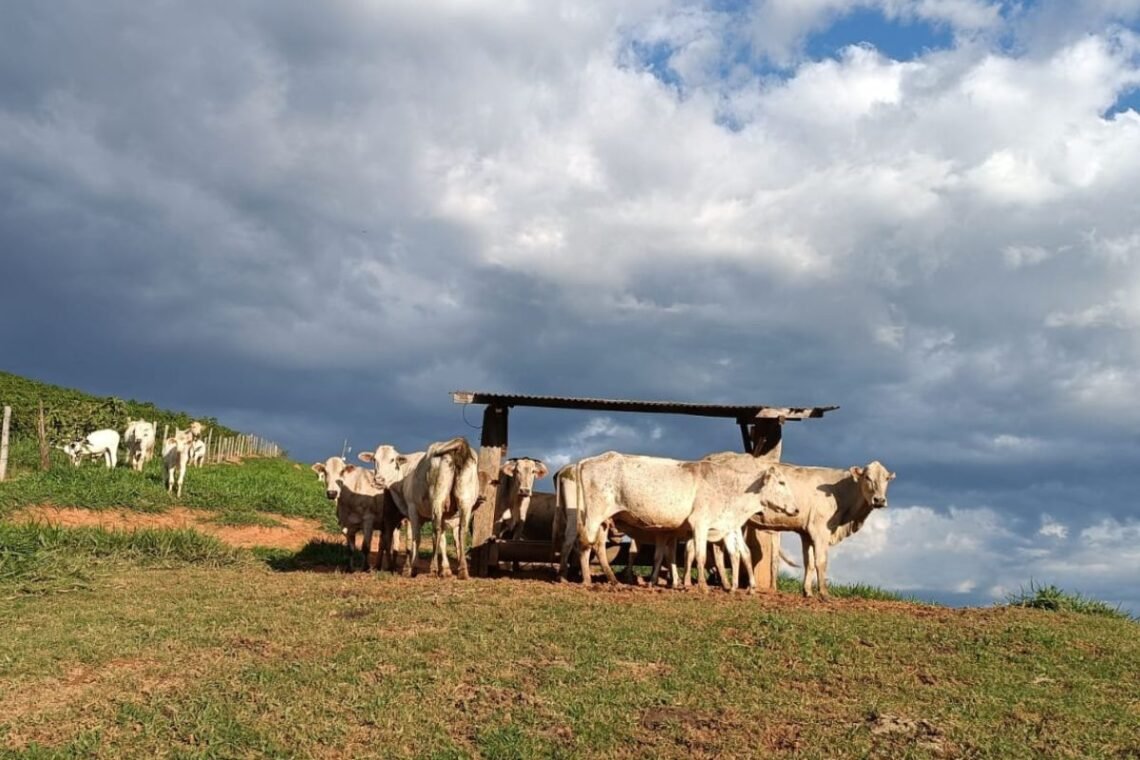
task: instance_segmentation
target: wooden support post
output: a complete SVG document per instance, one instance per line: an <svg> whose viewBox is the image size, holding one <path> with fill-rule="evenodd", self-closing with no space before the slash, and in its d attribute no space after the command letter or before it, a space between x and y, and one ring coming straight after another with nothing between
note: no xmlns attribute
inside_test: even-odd
<svg viewBox="0 0 1140 760"><path fill-rule="evenodd" d="M50 467L50 452L47 440L46 431L46 420L42 400L40 400L38 406L37 434L38 436L40 463L40 467L42 471L47 471Z"/></svg>
<svg viewBox="0 0 1140 760"><path fill-rule="evenodd" d="M9 451L9 432L11 413L11 406L4 406L3 413L2 427L0 427L0 481L6 480Z"/></svg>
<svg viewBox="0 0 1140 760"><path fill-rule="evenodd" d="M472 556L477 559L472 570L474 575L486 575L492 568L486 545L492 537L494 525L500 467L508 447L508 408L489 405L484 410L482 432L478 460L481 488L481 498L474 511L473 522L473 537L471 543Z"/></svg>
<svg viewBox="0 0 1140 760"><path fill-rule="evenodd" d="M777 591L779 543L779 532L762 530L746 524L745 531L746 542L753 557L756 587L758 591L771 593Z"/></svg>
<svg viewBox="0 0 1140 760"><path fill-rule="evenodd" d="M762 530L746 524L745 529L745 538L754 562L754 574L757 590L764 592L775 592L777 587L779 564L779 533L775 531ZM782 434L783 418L757 420L749 429L742 423L741 428L748 438L745 448L747 452L760 459L779 463L782 452Z"/></svg>
<svg viewBox="0 0 1140 760"><path fill-rule="evenodd" d="M753 447L751 434L748 423L740 422L739 425L742 437L742 441L745 453L752 453Z"/></svg>

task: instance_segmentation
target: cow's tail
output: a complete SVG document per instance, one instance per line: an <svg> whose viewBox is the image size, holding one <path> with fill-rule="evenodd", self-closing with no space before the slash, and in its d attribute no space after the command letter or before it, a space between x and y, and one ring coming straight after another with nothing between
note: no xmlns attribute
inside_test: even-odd
<svg viewBox="0 0 1140 760"><path fill-rule="evenodd" d="M787 556L782 547L779 550L779 555L780 559L788 565L794 568L798 568L799 566L797 563Z"/></svg>
<svg viewBox="0 0 1140 760"><path fill-rule="evenodd" d="M427 453L428 456L435 457L451 454L456 462L459 463L469 458L474 456L473 450L465 437L459 436L445 442L432 444Z"/></svg>

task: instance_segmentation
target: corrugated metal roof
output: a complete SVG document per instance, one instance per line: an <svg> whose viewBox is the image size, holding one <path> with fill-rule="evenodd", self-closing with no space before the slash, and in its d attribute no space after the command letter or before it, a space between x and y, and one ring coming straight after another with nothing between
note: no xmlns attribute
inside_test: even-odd
<svg viewBox="0 0 1140 760"><path fill-rule="evenodd" d="M517 406L604 411L675 414L711 417L733 418L740 422L783 417L787 420L796 420L822 417L824 413L840 408L836 406L794 407L782 407L762 405L731 405L665 401L625 400L516 394L505 394L467 391L455 391L451 393L454 404L484 404L511 407Z"/></svg>

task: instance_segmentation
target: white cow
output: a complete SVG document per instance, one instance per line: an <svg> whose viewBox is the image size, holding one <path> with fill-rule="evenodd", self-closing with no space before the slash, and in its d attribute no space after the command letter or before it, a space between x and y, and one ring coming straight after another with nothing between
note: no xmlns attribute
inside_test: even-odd
<svg viewBox="0 0 1140 760"><path fill-rule="evenodd" d="M396 507L401 518L386 522L382 536L383 568L394 568L397 542L400 526L404 525L407 532L405 542L405 560L402 571L407 577L413 573L415 560L418 556L420 537L418 533L412 534L406 511L406 505L398 495L402 490L402 482L411 475L426 454L422 451L403 454L391 445L381 444L372 452L358 452L358 460L373 465L373 480L375 488L392 494L390 500Z"/></svg>
<svg viewBox="0 0 1140 760"><path fill-rule="evenodd" d="M828 596L826 575L828 548L858 531L873 510L887 507L887 486L896 476L876 460L865 466L841 469L780 464L779 469L788 483L800 508L798 515L780 515L768 512L750 517L750 524L763 529L796 532L801 536L804 559L803 594L810 597L813 592L812 574L814 570L821 598Z"/></svg>
<svg viewBox="0 0 1140 760"><path fill-rule="evenodd" d="M594 550L610 583L617 583L605 553L606 523L612 519L619 529L636 537L653 536L668 541L692 537L695 541L695 556L699 568L705 565L708 540L719 541L732 532L737 532L752 515L766 510L795 515L799 509L781 471L770 462L745 454L724 454L694 462L609 452L577 462L575 476L578 508L577 525L577 545L585 584L589 582L589 555ZM708 591L703 573L698 579L700 591Z"/></svg>
<svg viewBox="0 0 1140 760"><path fill-rule="evenodd" d="M391 472L378 461L375 476L378 484L389 488L400 512L407 517L417 544L421 522L431 520L433 534L433 554L430 567L443 577L450 576L451 572L446 556L445 524L452 527L461 579L467 578L466 536L472 511L478 501L480 488L476 456L465 438L457 437L448 441L432 444L408 474L408 457L403 457L402 468ZM404 567L409 570L410 562Z"/></svg>
<svg viewBox="0 0 1140 760"><path fill-rule="evenodd" d="M190 432L176 428L174 436L165 439L163 447L163 455L165 482L168 492L172 494L177 479L177 497L181 497L182 487L184 480L192 439Z"/></svg>
<svg viewBox="0 0 1140 760"><path fill-rule="evenodd" d="M188 466L202 468L206 457L206 442L199 439L197 439L192 442L189 453Z"/></svg>
<svg viewBox="0 0 1140 760"><path fill-rule="evenodd" d="M342 527L346 540L349 573L353 571L357 531L363 531L364 570L373 569L370 562L373 529L378 527L381 531L381 547L380 558L383 563L385 550L383 532L385 492L375 486L372 476L367 470L347 463L340 457L330 457L326 462L313 464L312 469L325 485L327 498L336 503L338 525Z"/></svg>
<svg viewBox="0 0 1140 760"><path fill-rule="evenodd" d="M153 456L156 437L155 425L147 420L130 420L124 435L124 440L127 450L129 464L132 470L142 471L146 463L150 461Z"/></svg>
<svg viewBox="0 0 1140 760"><path fill-rule="evenodd" d="M549 468L541 461L531 458L512 458L502 465L500 483L497 490L499 503L497 511L501 514L512 538L517 539L522 537L533 495L534 482L546 476Z"/></svg>
<svg viewBox="0 0 1140 760"><path fill-rule="evenodd" d="M82 459L89 456L97 457L102 456L106 467L111 470L117 466L117 458L120 436L118 432L112 429L105 429L91 432L82 439L73 442L59 448L66 453L75 467L79 466Z"/></svg>

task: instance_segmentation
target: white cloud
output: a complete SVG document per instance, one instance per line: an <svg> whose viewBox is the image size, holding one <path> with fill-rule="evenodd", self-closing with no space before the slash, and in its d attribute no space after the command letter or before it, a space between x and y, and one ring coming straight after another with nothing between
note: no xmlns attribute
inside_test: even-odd
<svg viewBox="0 0 1140 760"><path fill-rule="evenodd" d="M1130 583L1140 572L1140 521L1105 519L1086 526L1072 539L1070 526L1044 514L1036 531L1024 529L1018 521L989 508L952 509L945 513L925 507L893 507L869 518L862 531L833 548L828 573L836 582L860 582L913 593L972 594L982 601L1002 602L1008 594L1033 584L1052 584L1122 604L1133 612L1140 612L1140 597ZM798 556L798 537L784 535L784 548L792 556Z"/></svg>

